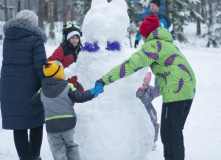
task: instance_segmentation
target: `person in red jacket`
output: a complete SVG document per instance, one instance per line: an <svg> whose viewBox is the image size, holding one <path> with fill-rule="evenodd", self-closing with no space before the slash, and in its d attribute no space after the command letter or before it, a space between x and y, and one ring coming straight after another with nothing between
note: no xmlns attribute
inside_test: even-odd
<svg viewBox="0 0 221 160"><path fill-rule="evenodd" d="M76 63L80 50L81 52L82 45L80 39L80 38L82 35L82 33L80 29L81 28L76 25L72 24L65 25L65 28L62 30L65 37L64 41L60 44L60 45L54 52L47 60L49 61L53 61L56 60L61 62L64 67L65 68L69 67L72 63ZM80 91L84 91L84 89L82 85L77 81L77 76L72 76L72 77L67 79L68 82L73 84L75 88L79 90ZM74 100L73 103L74 105Z"/></svg>

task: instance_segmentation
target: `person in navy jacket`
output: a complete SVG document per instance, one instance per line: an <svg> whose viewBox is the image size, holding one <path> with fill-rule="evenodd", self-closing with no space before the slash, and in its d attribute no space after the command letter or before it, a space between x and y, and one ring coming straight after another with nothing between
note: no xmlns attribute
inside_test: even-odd
<svg viewBox="0 0 221 160"><path fill-rule="evenodd" d="M151 15L152 14L154 14L158 16L160 24L160 27L167 29L172 35L172 36L174 35L173 26L171 21L169 17L170 16L167 16L164 12L160 11L160 0L151 0L150 5L150 7L151 13L150 12L147 16ZM141 36L139 32L139 30L136 36L135 43L134 45L136 49L137 48L137 44L138 46L140 39L141 41Z"/></svg>
<svg viewBox="0 0 221 160"><path fill-rule="evenodd" d="M18 12L15 19L10 20L3 26L5 36L3 44L3 58L1 72L1 102L2 124L3 129L13 130L14 136L14 142L20 160L41 160L40 155L43 134L44 114L44 110L42 105L35 105L31 103L31 97L38 91L41 86L41 80L45 77L43 73L43 66L42 61L46 61L46 56L44 44L47 38L45 33L38 25L38 17L33 11L27 10L23 10ZM28 131L30 128L30 135L28 135Z"/></svg>

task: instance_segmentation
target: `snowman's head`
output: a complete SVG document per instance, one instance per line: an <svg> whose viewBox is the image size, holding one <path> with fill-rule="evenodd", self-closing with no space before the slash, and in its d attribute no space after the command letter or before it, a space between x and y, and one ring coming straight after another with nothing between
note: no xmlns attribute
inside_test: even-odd
<svg viewBox="0 0 221 160"><path fill-rule="evenodd" d="M117 41L120 43L122 42L126 35L128 26L129 26L129 17L127 11L127 3L123 0L112 0L112 2L108 3L107 0L92 0L91 8L87 13L84 19L82 29L84 36L85 41L91 43L98 42L99 47L106 46L107 46L107 41L111 43Z"/></svg>

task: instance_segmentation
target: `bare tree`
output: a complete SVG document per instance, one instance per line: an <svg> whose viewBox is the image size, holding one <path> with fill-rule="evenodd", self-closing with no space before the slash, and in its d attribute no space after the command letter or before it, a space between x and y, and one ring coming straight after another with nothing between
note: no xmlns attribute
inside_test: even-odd
<svg viewBox="0 0 221 160"><path fill-rule="evenodd" d="M4 0L5 6L5 21L8 21L8 11L7 0Z"/></svg>
<svg viewBox="0 0 221 160"><path fill-rule="evenodd" d="M53 39L55 38L54 27L54 13L53 4L53 0L48 0L48 18L50 23L50 27L49 36L52 40Z"/></svg>
<svg viewBox="0 0 221 160"><path fill-rule="evenodd" d="M43 29L44 31L44 12L43 7L44 9L43 5L44 7L44 0L39 0L38 3L39 3L38 6L38 13L39 27Z"/></svg>

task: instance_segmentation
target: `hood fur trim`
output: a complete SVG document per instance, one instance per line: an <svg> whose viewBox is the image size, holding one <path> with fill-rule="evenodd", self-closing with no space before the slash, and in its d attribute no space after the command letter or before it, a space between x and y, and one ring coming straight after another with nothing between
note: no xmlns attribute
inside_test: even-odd
<svg viewBox="0 0 221 160"><path fill-rule="evenodd" d="M47 41L47 37L45 32L38 26L32 23L25 20L19 19L11 19L13 20L8 20L10 21L6 22L3 28L4 36L5 34L7 29L12 28L10 27L14 27L24 29L28 31L34 32L36 36L37 35L40 36L43 41L45 42Z"/></svg>

